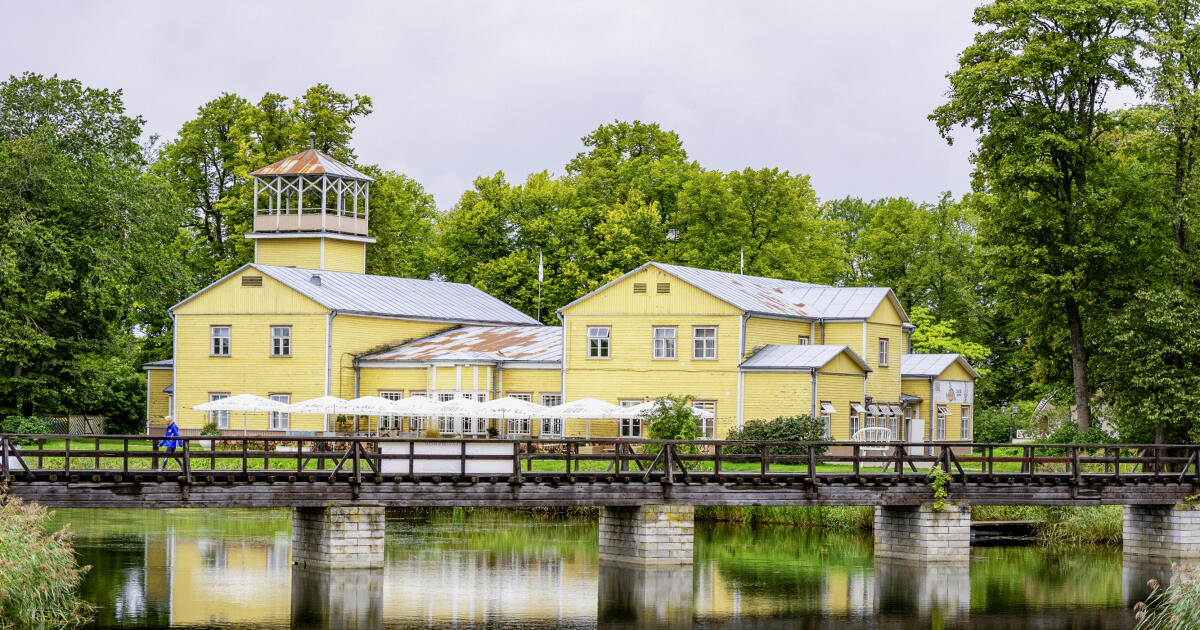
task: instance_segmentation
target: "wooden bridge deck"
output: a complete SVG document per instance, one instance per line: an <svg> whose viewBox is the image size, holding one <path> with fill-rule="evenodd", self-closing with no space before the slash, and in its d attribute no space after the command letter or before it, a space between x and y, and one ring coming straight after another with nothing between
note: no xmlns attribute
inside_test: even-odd
<svg viewBox="0 0 1200 630"><path fill-rule="evenodd" d="M949 499L991 505L1175 504L1200 493L1200 445L1016 445L1017 455L1005 454L1008 444L971 445L976 455L958 455L965 443L887 444L887 455L864 455L865 444L618 440L417 440L394 438L333 437L278 439L222 437L216 450L199 450L211 438L181 437L183 446L171 455L157 449L148 436L0 436L0 473L10 494L53 507L319 507L331 504L357 504L402 507L443 506L527 507L532 506L610 506L652 504L730 505L916 505L932 501L935 492L931 468L947 472ZM850 451L847 455L821 452L834 446ZM156 470L165 457L170 457L170 471ZM486 443L489 453L469 452Z"/></svg>

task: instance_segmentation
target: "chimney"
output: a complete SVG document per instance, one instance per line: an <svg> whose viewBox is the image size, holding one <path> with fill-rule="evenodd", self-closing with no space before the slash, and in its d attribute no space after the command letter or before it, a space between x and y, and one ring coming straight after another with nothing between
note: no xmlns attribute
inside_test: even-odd
<svg viewBox="0 0 1200 630"><path fill-rule="evenodd" d="M320 274L312 274L310 278L310 282L314 285L319 287L322 286L322 280Z"/></svg>

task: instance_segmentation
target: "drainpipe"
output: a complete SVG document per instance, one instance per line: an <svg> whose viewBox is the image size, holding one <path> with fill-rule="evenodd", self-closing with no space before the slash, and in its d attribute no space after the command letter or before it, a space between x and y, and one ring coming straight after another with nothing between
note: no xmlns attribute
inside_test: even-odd
<svg viewBox="0 0 1200 630"><path fill-rule="evenodd" d="M748 319L750 315L747 311L741 318L739 333L739 354L737 358L737 415L736 420L738 429L742 429L744 424L744 373L740 367L741 362L744 360L746 349L746 331Z"/></svg>
<svg viewBox="0 0 1200 630"><path fill-rule="evenodd" d="M567 403L565 383L566 385L566 365L568 353L567 350L567 322L566 317L561 311L557 311L562 326L562 330L560 374L560 402Z"/></svg>
<svg viewBox="0 0 1200 630"><path fill-rule="evenodd" d="M811 417L818 418L817 411L818 381L817 372L814 367L811 371L812 384Z"/></svg>
<svg viewBox="0 0 1200 630"><path fill-rule="evenodd" d="M337 313L337 309L332 309L328 317L327 324L326 361L325 396L331 395L332 359L332 332L333 320ZM329 414L324 414L324 432L328 433L330 429L330 419Z"/></svg>
<svg viewBox="0 0 1200 630"><path fill-rule="evenodd" d="M817 321L820 327L820 344L823 345L825 344L825 319L820 317Z"/></svg>

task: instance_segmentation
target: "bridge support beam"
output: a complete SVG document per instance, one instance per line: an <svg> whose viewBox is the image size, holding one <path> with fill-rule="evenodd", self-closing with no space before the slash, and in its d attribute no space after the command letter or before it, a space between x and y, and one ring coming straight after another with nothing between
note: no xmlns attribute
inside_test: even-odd
<svg viewBox="0 0 1200 630"><path fill-rule="evenodd" d="M1172 505L1128 505L1124 507L1123 534L1123 550L1126 555L1135 555L1171 558L1200 558L1200 511L1189 504Z"/></svg>
<svg viewBox="0 0 1200 630"><path fill-rule="evenodd" d="M970 559L970 507L964 503L947 503L941 511L936 511L931 503L918 506L876 506L874 526L874 552L876 557L891 558L924 562L962 562Z"/></svg>
<svg viewBox="0 0 1200 630"><path fill-rule="evenodd" d="M292 559L295 564L313 567L346 568L376 568L384 566L384 546L385 512L383 507L371 506L329 506L322 508L293 508L292 545Z"/></svg>
<svg viewBox="0 0 1200 630"><path fill-rule="evenodd" d="M694 525L694 505L643 505L624 507L604 507L599 522L599 558L603 561L643 565L674 565L689 564L693 563Z"/></svg>

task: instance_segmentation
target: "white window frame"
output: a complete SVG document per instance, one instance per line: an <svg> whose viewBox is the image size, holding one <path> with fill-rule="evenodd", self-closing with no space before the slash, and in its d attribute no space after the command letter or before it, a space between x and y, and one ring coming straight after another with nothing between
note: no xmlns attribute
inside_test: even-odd
<svg viewBox="0 0 1200 630"><path fill-rule="evenodd" d="M394 415L380 415L378 418L378 428L383 429L402 429L402 416ZM378 393L379 397L388 400L397 401L403 399L403 390L380 390Z"/></svg>
<svg viewBox="0 0 1200 630"><path fill-rule="evenodd" d="M282 325L280 326L271 326L270 332L271 336L270 357L283 358L291 357L291 325Z"/></svg>
<svg viewBox="0 0 1200 630"><path fill-rule="evenodd" d="M506 428L509 435L521 435L526 436L531 435L531 418L514 418L506 420Z"/></svg>
<svg viewBox="0 0 1200 630"><path fill-rule="evenodd" d="M878 365L881 367L885 367L889 366L889 358L888 354L889 350L889 338L879 338L879 354Z"/></svg>
<svg viewBox="0 0 1200 630"><path fill-rule="evenodd" d="M809 335L799 335L797 344L802 346L811 345L811 339Z"/></svg>
<svg viewBox="0 0 1200 630"><path fill-rule="evenodd" d="M718 359L717 348L718 330L716 326L693 326L693 360L714 360ZM701 336L701 331L705 331L704 336ZM709 336L707 331L711 331L711 336Z"/></svg>
<svg viewBox="0 0 1200 630"><path fill-rule="evenodd" d="M859 403L851 401L849 404L850 411L849 412L849 426L851 438L861 427L861 415L858 410Z"/></svg>
<svg viewBox="0 0 1200 630"><path fill-rule="evenodd" d="M214 325L210 327L210 356L217 357L226 357L231 356L231 347L232 327L227 325ZM219 335L217 331L224 331L223 335Z"/></svg>
<svg viewBox="0 0 1200 630"><path fill-rule="evenodd" d="M526 402L532 402L532 393L510 393L512 392L506 394L506 396L512 398L525 401Z"/></svg>
<svg viewBox="0 0 1200 630"><path fill-rule="evenodd" d="M269 417L269 426L271 430L281 430L285 431L290 430L290 413L284 412L270 412ZM290 393L275 393L268 395L270 399L277 402L281 402L285 404L290 404Z"/></svg>
<svg viewBox="0 0 1200 630"><path fill-rule="evenodd" d="M563 434L563 422L562 418L543 418L540 422L540 426L539 437L548 438L561 438Z"/></svg>
<svg viewBox="0 0 1200 630"><path fill-rule="evenodd" d="M974 438L971 434L971 405L961 405L961 418L960 439L966 441L970 441Z"/></svg>
<svg viewBox="0 0 1200 630"><path fill-rule="evenodd" d="M716 400L701 400L699 401L693 401L692 406L695 409L701 409L709 411L713 414L711 418L699 418L700 434L700 439L715 439L716 407Z"/></svg>
<svg viewBox="0 0 1200 630"><path fill-rule="evenodd" d="M642 436L643 424L641 417L637 418L622 418L620 421L620 437L625 438L639 438Z"/></svg>
<svg viewBox="0 0 1200 630"><path fill-rule="evenodd" d="M224 411L209 411L208 418L209 423L215 423L218 429L230 429L230 412L226 410ZM210 402L227 398L231 395L228 393L215 393L209 392L209 399Z"/></svg>
<svg viewBox="0 0 1200 630"><path fill-rule="evenodd" d="M587 358L592 359L607 359L611 358L611 326L603 325L599 326L587 326Z"/></svg>
<svg viewBox="0 0 1200 630"><path fill-rule="evenodd" d="M823 425L823 431L822 440L832 440L832 435L831 431L832 427L832 415L837 412L830 401L820 401L818 408L820 419Z"/></svg>
<svg viewBox="0 0 1200 630"><path fill-rule="evenodd" d="M655 360L675 360L677 355L676 349L677 335L677 326L652 326L652 358ZM660 337L660 332L665 333Z"/></svg>
<svg viewBox="0 0 1200 630"><path fill-rule="evenodd" d="M936 428L935 426L936 435L935 440L946 440L946 426L948 419L948 407L945 405L937 405L935 417L936 419Z"/></svg>

